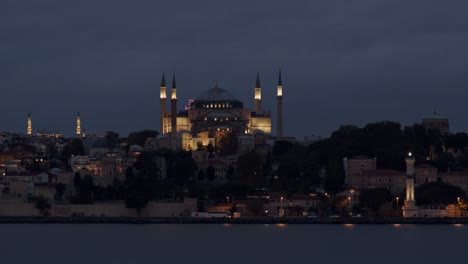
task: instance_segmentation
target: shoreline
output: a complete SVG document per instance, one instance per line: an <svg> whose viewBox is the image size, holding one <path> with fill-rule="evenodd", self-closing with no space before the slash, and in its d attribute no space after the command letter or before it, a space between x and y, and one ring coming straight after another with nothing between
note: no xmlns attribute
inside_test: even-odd
<svg viewBox="0 0 468 264"><path fill-rule="evenodd" d="M260 225L271 224L326 224L343 225L347 224L360 225L384 225L388 224L415 225L443 225L468 224L468 218L336 218L332 219L328 218L259 218L179 218L137 218L115 217L0 217L0 224L241 224L256 224Z"/></svg>

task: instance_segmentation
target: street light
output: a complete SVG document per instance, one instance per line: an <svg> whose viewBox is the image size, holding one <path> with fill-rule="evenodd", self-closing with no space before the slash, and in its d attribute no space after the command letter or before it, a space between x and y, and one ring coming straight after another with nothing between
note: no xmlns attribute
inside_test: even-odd
<svg viewBox="0 0 468 264"><path fill-rule="evenodd" d="M229 205L229 196L226 196L227 202L228 207Z"/></svg>
<svg viewBox="0 0 468 264"><path fill-rule="evenodd" d="M397 205L397 210L399 206L399 198L397 195L396 199Z"/></svg>
<svg viewBox="0 0 468 264"><path fill-rule="evenodd" d="M282 195L280 198L280 216L284 216L283 205L283 201L284 197Z"/></svg>

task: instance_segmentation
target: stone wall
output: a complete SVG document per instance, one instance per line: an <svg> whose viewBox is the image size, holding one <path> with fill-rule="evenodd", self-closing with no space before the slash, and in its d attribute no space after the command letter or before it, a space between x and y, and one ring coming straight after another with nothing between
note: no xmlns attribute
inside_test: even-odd
<svg viewBox="0 0 468 264"><path fill-rule="evenodd" d="M52 204L50 211L50 216L59 217L84 216L107 217L171 217L186 216L197 211L197 199L186 199L181 203L167 202L168 203L150 201L144 209L140 210L139 216L136 209L126 208L124 201L112 203L80 204ZM22 201L14 200L5 200L0 202L0 216L38 216L39 212L35 207L34 203L23 203Z"/></svg>

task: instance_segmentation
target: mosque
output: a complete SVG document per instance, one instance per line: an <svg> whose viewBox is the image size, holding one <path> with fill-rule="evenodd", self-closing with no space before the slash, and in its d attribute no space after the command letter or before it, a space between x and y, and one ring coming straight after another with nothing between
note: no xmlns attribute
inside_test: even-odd
<svg viewBox="0 0 468 264"><path fill-rule="evenodd" d="M176 148L181 148L185 150L195 150L200 143L205 146L209 144L217 146L217 139L223 135L229 133L233 133L238 136L239 141L243 140L253 142L259 137L263 137L271 135L272 131L272 119L271 112L262 110L262 90L258 73L254 89L254 110L244 107L244 103L237 99L231 92L216 85L212 88L205 91L196 100L190 100L189 105L182 111L177 111L177 91L175 74L173 75L172 82L172 87L170 95L170 109L168 112L168 97L166 83L164 74L163 74L160 87L160 123L159 130L161 133L155 143L157 147ZM276 138L283 137L282 105L283 93L281 72L279 72L276 92L277 98L277 103Z"/></svg>

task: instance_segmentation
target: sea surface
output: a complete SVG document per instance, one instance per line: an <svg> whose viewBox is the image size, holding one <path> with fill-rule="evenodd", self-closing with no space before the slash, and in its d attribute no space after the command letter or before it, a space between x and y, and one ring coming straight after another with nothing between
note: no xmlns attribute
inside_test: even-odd
<svg viewBox="0 0 468 264"><path fill-rule="evenodd" d="M230 263L370 263L387 263L391 264L402 263L468 263L468 226L458 225L279 225L271 225L163 224L133 225L117 224L0 224L0 263L12 264L19 263L54 263L79 264L108 263L114 264L123 263L215 263L219 264Z"/></svg>

